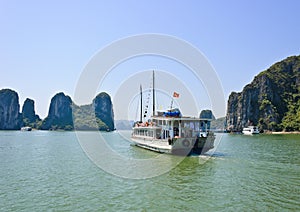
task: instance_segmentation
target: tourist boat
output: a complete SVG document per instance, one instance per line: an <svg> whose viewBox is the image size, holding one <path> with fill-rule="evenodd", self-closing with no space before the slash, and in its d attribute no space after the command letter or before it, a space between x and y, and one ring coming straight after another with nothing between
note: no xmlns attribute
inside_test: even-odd
<svg viewBox="0 0 300 212"><path fill-rule="evenodd" d="M214 144L215 136L213 132L209 131L211 119L204 118L188 117L182 116L182 115L179 109L170 109L166 111L159 111L155 114L155 100L154 77L154 71L153 74L153 96L152 94L153 112L151 117L147 122L142 122L142 114L139 121L134 124L131 137L133 144L139 147L161 153L165 153L182 155L199 154L203 154L215 147ZM142 88L141 90L141 115L142 113Z"/></svg>
<svg viewBox="0 0 300 212"><path fill-rule="evenodd" d="M259 134L259 130L257 126L250 126L243 128L243 129L242 133L246 135L248 135Z"/></svg>

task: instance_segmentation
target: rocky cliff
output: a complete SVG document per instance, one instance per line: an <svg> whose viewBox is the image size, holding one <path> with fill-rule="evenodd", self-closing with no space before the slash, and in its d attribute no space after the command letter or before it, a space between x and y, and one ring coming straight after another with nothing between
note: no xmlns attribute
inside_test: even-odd
<svg viewBox="0 0 300 212"><path fill-rule="evenodd" d="M22 113L18 113L20 108L18 95L15 91L8 89L0 90L0 130L19 130L23 126L28 126L43 130L73 130L74 128L78 130L96 130L111 131L115 129L113 107L110 96L106 93L103 92L97 95L91 104L80 106L75 105L70 97L61 92L55 95L51 100L48 115L44 120L41 120L38 115L36 115L34 107L34 101L27 98L24 103L22 109Z"/></svg>
<svg viewBox="0 0 300 212"><path fill-rule="evenodd" d="M45 130L72 130L73 128L72 106L72 101L70 97L61 92L61 93L56 94L51 100L48 116L43 120L42 124L40 129Z"/></svg>
<svg viewBox="0 0 300 212"><path fill-rule="evenodd" d="M213 114L211 110L207 109L208 110L202 110L200 113L199 118L208 119L210 119L215 120L215 116Z"/></svg>
<svg viewBox="0 0 300 212"><path fill-rule="evenodd" d="M0 130L16 130L20 129L21 125L21 116L19 112L20 107L18 94L14 91L9 89L2 89L4 90L0 90Z"/></svg>
<svg viewBox="0 0 300 212"><path fill-rule="evenodd" d="M107 93L103 92L99 94L98 94L93 101L93 105L95 112L95 116L104 122L108 128L106 129L99 129L102 130L114 130L114 115L113 108L110 96Z"/></svg>
<svg viewBox="0 0 300 212"><path fill-rule="evenodd" d="M245 86L241 93L232 92L228 100L226 119L227 129L235 131L241 131L243 127L250 125L258 125L260 129L276 131L281 130L291 131L292 130L300 130L300 56L293 56L286 59L273 65L268 69L257 75L251 83ZM289 123L294 123L291 127Z"/></svg>
<svg viewBox="0 0 300 212"><path fill-rule="evenodd" d="M29 126L35 128L39 127L38 126L38 124L41 120L39 116L37 115L36 115L34 107L34 100L27 98L24 103L22 108L22 112L23 126Z"/></svg>

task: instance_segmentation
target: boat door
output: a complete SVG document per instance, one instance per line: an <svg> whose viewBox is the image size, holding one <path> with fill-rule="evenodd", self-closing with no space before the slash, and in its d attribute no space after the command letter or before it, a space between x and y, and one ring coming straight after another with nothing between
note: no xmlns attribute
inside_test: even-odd
<svg viewBox="0 0 300 212"><path fill-rule="evenodd" d="M168 130L163 130L163 139L166 139L170 137L170 131Z"/></svg>

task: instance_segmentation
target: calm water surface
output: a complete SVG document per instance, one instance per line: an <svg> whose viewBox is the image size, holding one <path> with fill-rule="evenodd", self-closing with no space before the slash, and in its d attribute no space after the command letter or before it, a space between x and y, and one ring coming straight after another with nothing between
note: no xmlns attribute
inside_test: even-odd
<svg viewBox="0 0 300 212"><path fill-rule="evenodd" d="M36 131L30 132L0 131L0 211L147 211L289 211L300 211L300 135L264 135L254 136L232 135L222 135L221 141L211 156L204 164L201 158L195 157L187 157L177 166L169 172L160 176L142 180L126 179L109 174L95 165L86 156L77 140L75 132L58 132ZM117 132L103 134L110 143L111 147L124 156L133 156L137 158L156 157L155 153L132 146L123 138ZM96 132L84 132L88 136Z"/></svg>

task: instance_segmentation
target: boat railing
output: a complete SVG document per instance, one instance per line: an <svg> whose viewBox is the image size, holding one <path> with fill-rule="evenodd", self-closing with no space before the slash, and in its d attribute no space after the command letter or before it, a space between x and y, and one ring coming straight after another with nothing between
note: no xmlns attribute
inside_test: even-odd
<svg viewBox="0 0 300 212"><path fill-rule="evenodd" d="M153 127L157 126L155 122L142 122L140 123L138 122L133 126L138 127Z"/></svg>

